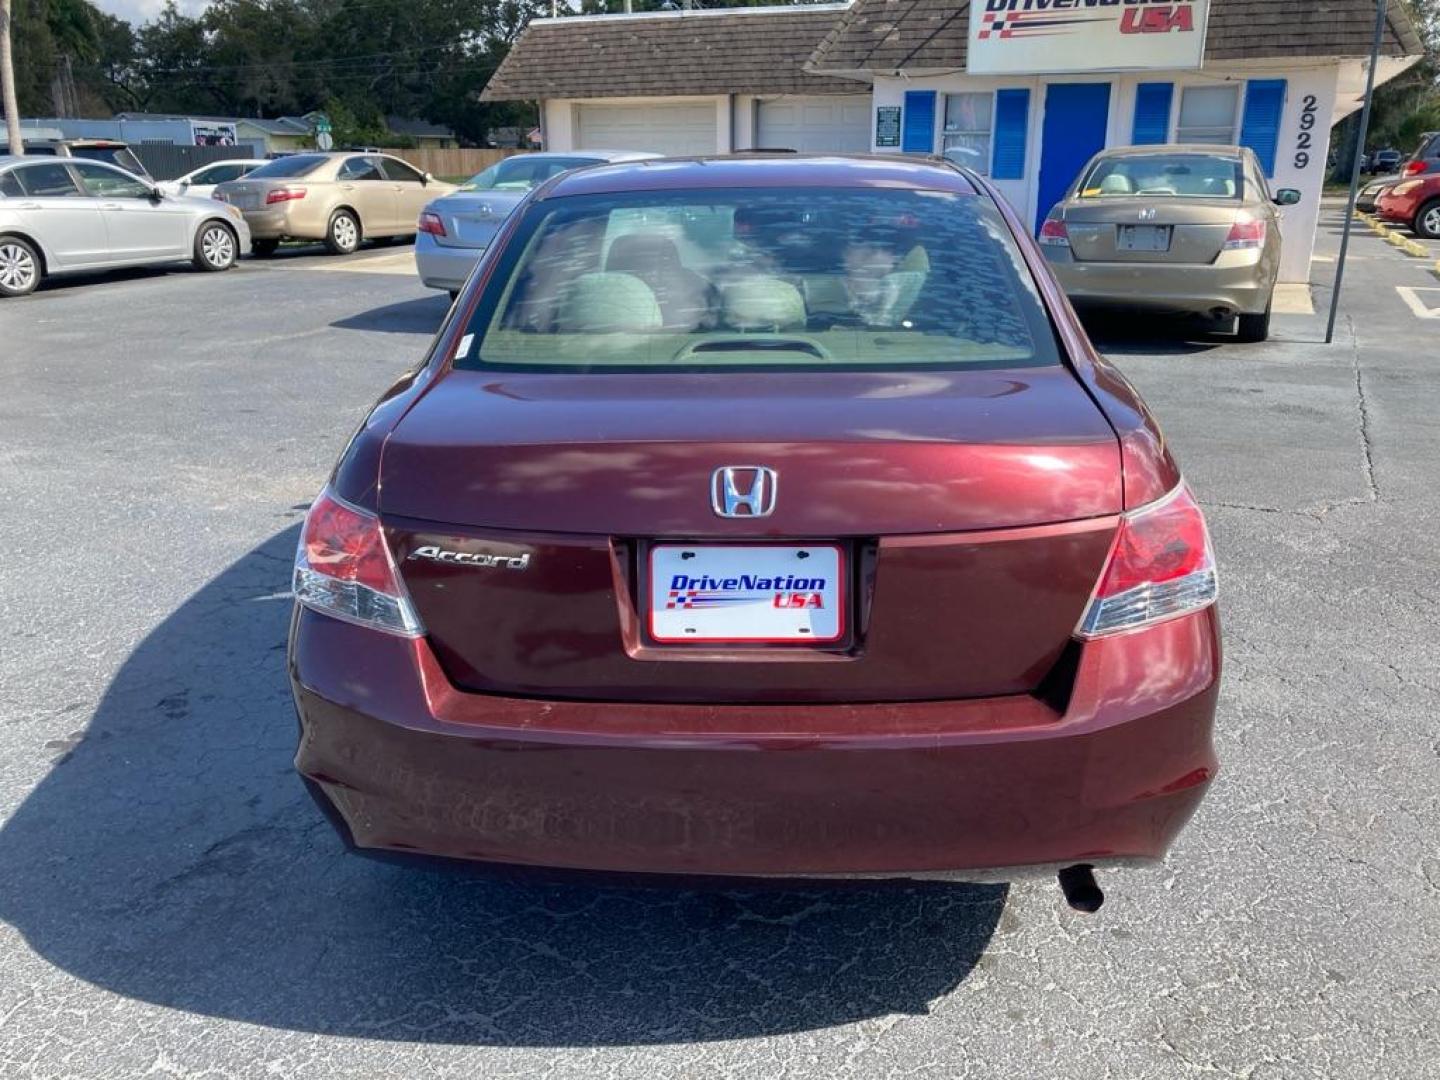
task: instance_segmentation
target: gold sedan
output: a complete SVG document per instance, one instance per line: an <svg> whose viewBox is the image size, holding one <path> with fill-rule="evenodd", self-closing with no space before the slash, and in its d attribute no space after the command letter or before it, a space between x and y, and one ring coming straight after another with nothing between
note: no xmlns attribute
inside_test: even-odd
<svg viewBox="0 0 1440 1080"><path fill-rule="evenodd" d="M1162 145L1106 150L1094 157L1043 222L1038 239L1058 280L1076 308L1105 307L1190 314L1235 320L1240 340L1261 341L1268 337L1272 296L1279 269L1281 244L1279 208L1299 202L1300 192L1288 188L1271 193L1255 155L1249 148L1196 145Z"/></svg>
<svg viewBox="0 0 1440 1080"><path fill-rule="evenodd" d="M455 190L453 185L442 183L398 158L378 153L300 153L277 159L236 180L219 185L212 196L240 209L250 229L255 255L271 255L283 239L321 240L334 255L355 252L363 239L414 236L420 211L428 201Z"/></svg>

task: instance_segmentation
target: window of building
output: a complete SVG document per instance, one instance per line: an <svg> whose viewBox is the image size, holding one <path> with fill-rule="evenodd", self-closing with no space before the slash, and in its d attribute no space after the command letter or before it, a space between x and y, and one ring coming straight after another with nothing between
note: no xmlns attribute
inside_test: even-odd
<svg viewBox="0 0 1440 1080"><path fill-rule="evenodd" d="M947 159L970 168L983 175L990 175L994 118L994 94L988 91L946 94L943 135L943 153Z"/></svg>
<svg viewBox="0 0 1440 1080"><path fill-rule="evenodd" d="M1236 129L1239 101L1239 84L1187 87L1183 90L1176 132L1176 143L1234 145L1236 141Z"/></svg>

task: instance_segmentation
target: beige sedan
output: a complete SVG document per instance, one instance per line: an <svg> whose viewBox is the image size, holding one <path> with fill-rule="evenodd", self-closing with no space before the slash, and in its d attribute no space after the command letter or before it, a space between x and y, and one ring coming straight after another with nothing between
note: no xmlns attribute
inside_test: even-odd
<svg viewBox="0 0 1440 1080"><path fill-rule="evenodd" d="M1077 308L1104 307L1201 315L1221 320L1235 318L1239 339L1258 342L1268 337L1272 296L1279 269L1281 238L1279 207L1299 202L1299 191L1282 189L1272 195L1254 153L1247 148L1198 145L1162 145L1105 150L1092 159L1043 223L1038 238L1059 282Z"/></svg>
<svg viewBox="0 0 1440 1080"><path fill-rule="evenodd" d="M322 240L333 254L347 254L357 249L363 239L414 236L420 211L428 201L454 190L453 185L442 183L398 158L378 153L298 153L271 161L240 179L218 185L212 196L241 210L253 236L253 250L258 256L271 254L283 239Z"/></svg>

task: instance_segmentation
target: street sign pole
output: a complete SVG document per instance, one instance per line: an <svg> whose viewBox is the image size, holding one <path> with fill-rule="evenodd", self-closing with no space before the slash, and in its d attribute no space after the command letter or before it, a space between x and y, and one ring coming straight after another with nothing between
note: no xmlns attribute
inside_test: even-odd
<svg viewBox="0 0 1440 1080"><path fill-rule="evenodd" d="M1388 0L1377 0L1376 23L1365 96L1352 166L1349 194L1340 249L1338 255L1325 341L1326 345L1333 342L1351 231L1358 195L1362 160L1368 134L1378 62L1382 45L1388 5Z"/></svg>

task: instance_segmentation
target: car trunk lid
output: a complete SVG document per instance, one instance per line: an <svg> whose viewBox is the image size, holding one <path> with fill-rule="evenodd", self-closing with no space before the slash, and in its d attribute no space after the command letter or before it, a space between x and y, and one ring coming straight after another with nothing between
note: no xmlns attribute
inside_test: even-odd
<svg viewBox="0 0 1440 1080"><path fill-rule="evenodd" d="M486 192L459 192L435 201L428 208L440 217L445 229L444 235L434 237L436 243L442 246L480 248L486 247L506 218L524 196L523 192L490 191Z"/></svg>
<svg viewBox="0 0 1440 1080"><path fill-rule="evenodd" d="M1243 205L1238 200L1214 199L1107 198L1069 203L1063 215L1074 259L1082 261L1188 264L1209 264L1217 258Z"/></svg>
<svg viewBox="0 0 1440 1080"><path fill-rule="evenodd" d="M458 686L476 691L594 699L738 702L912 700L1033 691L1062 654L1100 572L1121 506L1119 450L1113 431L1072 374L1056 367L914 374L542 375L452 372L416 404L392 435L383 454L380 509L392 549L442 665ZM647 635L647 561L654 541L695 543L826 542L840 547L847 608L843 636L829 647L663 646ZM718 467L763 464L778 474L776 506L769 517L725 519L712 510L712 475Z"/></svg>

